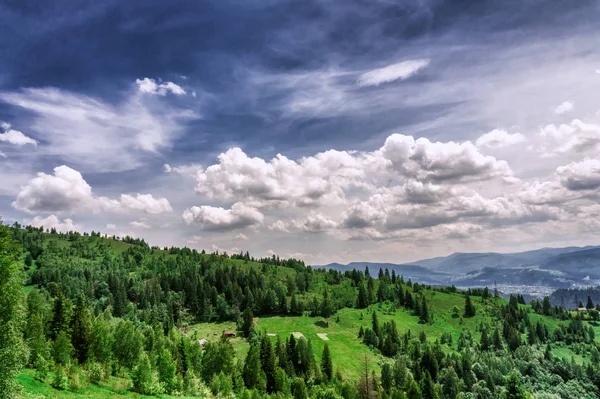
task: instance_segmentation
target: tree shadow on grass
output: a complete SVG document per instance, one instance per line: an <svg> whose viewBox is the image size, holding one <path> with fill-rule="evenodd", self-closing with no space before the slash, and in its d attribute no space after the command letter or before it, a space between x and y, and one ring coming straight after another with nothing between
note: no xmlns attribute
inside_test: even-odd
<svg viewBox="0 0 600 399"><path fill-rule="evenodd" d="M313 324L316 325L318 327L324 328L328 328L329 327L329 323L327 321L323 320L318 320L320 321L317 321Z"/></svg>

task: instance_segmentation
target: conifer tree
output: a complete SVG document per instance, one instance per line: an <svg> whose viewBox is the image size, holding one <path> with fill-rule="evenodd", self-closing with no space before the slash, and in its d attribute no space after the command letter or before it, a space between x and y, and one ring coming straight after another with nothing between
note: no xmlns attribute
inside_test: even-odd
<svg viewBox="0 0 600 399"><path fill-rule="evenodd" d="M299 312L297 300L295 295L292 295L290 306L290 313L293 314L298 314Z"/></svg>
<svg viewBox="0 0 600 399"><path fill-rule="evenodd" d="M258 344L252 343L246 357L243 369L243 378L245 386L249 389L253 389L258 386L261 371L260 354L260 350Z"/></svg>
<svg viewBox="0 0 600 399"><path fill-rule="evenodd" d="M133 387L134 391L141 394L150 395L152 394L152 385L153 381L151 364L147 354L144 352L141 356L136 367L134 369L131 376L132 377Z"/></svg>
<svg viewBox="0 0 600 399"><path fill-rule="evenodd" d="M480 343L481 350L485 351L489 350L490 346L490 340L487 332L487 328L485 328L482 330Z"/></svg>
<svg viewBox="0 0 600 399"><path fill-rule="evenodd" d="M54 300L54 305L53 318L51 322L50 329L50 335L51 339L56 339L60 331L68 331L69 319L70 313L68 308L71 303L65 298L60 290L58 294Z"/></svg>
<svg viewBox="0 0 600 399"><path fill-rule="evenodd" d="M422 386L422 391L421 389L423 399L437 399L437 394L435 389L435 385L429 372L425 370L425 375L423 379Z"/></svg>
<svg viewBox="0 0 600 399"><path fill-rule="evenodd" d="M420 322L424 324L429 322L429 313L425 296L422 296L422 298L419 318Z"/></svg>
<svg viewBox="0 0 600 399"><path fill-rule="evenodd" d="M275 356L271 342L268 336L266 334L261 337L260 352L260 360L262 369L266 376L266 387L268 393L273 393L275 390L275 383L276 361Z"/></svg>
<svg viewBox="0 0 600 399"><path fill-rule="evenodd" d="M294 399L308 399L308 394L307 390L306 385L303 379L299 378L295 378L292 383L292 390Z"/></svg>
<svg viewBox="0 0 600 399"><path fill-rule="evenodd" d="M386 363L382 366L381 371L381 384L384 391L388 394L390 394L393 383L392 369L389 363Z"/></svg>
<svg viewBox="0 0 600 399"><path fill-rule="evenodd" d="M407 399L422 399L421 391L418 384L417 383L411 373L408 373L407 377L406 388L406 395Z"/></svg>
<svg viewBox="0 0 600 399"><path fill-rule="evenodd" d="M465 308L464 317L470 318L471 317L475 316L476 312L475 306L472 302L470 295L466 294L465 304Z"/></svg>
<svg viewBox="0 0 600 399"><path fill-rule="evenodd" d="M504 346L503 345L502 337L501 336L498 328L497 327L494 331L493 338L493 344L495 349L498 350L502 350Z"/></svg>
<svg viewBox="0 0 600 399"><path fill-rule="evenodd" d="M527 399L527 395L524 391L521 385L520 380L516 373L512 372L506 379L504 399Z"/></svg>
<svg viewBox="0 0 600 399"><path fill-rule="evenodd" d="M244 337L249 337L253 326L253 318L254 316L252 311L249 307L244 310L244 311L242 315L242 322L241 331Z"/></svg>
<svg viewBox="0 0 600 399"><path fill-rule="evenodd" d="M380 330L376 311L373 311L372 318L372 329L376 336L379 336L380 332Z"/></svg>
<svg viewBox="0 0 600 399"><path fill-rule="evenodd" d="M80 294L77 300L77 303L72 321L72 334L71 338L75 354L79 364L83 364L87 360L91 339L91 332L92 328L91 323L91 317L84 300L83 294Z"/></svg>
<svg viewBox="0 0 600 399"><path fill-rule="evenodd" d="M326 380L326 381L330 381L332 379L333 375L333 366L330 352L328 344L327 343L324 345L324 349L322 354L321 365L321 370Z"/></svg>
<svg viewBox="0 0 600 399"><path fill-rule="evenodd" d="M176 387L176 381L175 377L176 373L176 366L174 362L171 354L169 350L164 347L160 352L157 362L157 366L159 378L159 380L163 385L167 393L170 393L174 391Z"/></svg>
<svg viewBox="0 0 600 399"><path fill-rule="evenodd" d="M592 300L590 296L588 296L587 299L586 309L589 310L594 309L594 305Z"/></svg>
<svg viewBox="0 0 600 399"><path fill-rule="evenodd" d="M367 292L366 290L363 282L360 282L358 289L359 288L357 299L357 308L366 308L369 304Z"/></svg>
<svg viewBox="0 0 600 399"><path fill-rule="evenodd" d="M54 343L53 348L54 361L58 364L65 366L69 365L71 361L72 351L73 353L73 348L71 344L71 340L65 331L60 331Z"/></svg>
<svg viewBox="0 0 600 399"><path fill-rule="evenodd" d="M299 357L296 339L295 338L291 333L287 344L287 346L288 358L292 365L297 375L299 372Z"/></svg>

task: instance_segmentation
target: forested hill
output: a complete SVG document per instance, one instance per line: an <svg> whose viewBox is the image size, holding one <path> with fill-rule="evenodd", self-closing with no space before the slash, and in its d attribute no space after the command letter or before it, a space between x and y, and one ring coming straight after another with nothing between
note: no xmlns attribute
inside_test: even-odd
<svg viewBox="0 0 600 399"><path fill-rule="evenodd" d="M505 301L486 289L458 291L454 287L434 288L411 281L385 269L374 278L365 270L314 270L298 260L272 258L256 259L249 254L208 254L185 248L150 248L143 240L106 238L95 232L89 234L46 232L40 228L0 225L0 399L20 390L25 397L122 397L133 395L202 397L355 398L463 399L506 398L597 398L600 391L600 350L596 339L598 311L572 313L551 304L549 298L526 305L521 296Z"/></svg>

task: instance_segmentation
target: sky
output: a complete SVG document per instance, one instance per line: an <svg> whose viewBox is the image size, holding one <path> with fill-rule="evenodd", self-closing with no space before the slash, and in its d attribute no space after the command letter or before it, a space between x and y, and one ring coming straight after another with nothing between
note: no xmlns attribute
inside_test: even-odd
<svg viewBox="0 0 600 399"><path fill-rule="evenodd" d="M459 252L512 252L537 248L600 244L600 2L589 0L466 1L318 0L208 0L204 1L34 0L0 2L0 215L5 222L144 238L149 244L231 252L248 251L254 256L296 257L314 265L349 261L402 262Z"/></svg>

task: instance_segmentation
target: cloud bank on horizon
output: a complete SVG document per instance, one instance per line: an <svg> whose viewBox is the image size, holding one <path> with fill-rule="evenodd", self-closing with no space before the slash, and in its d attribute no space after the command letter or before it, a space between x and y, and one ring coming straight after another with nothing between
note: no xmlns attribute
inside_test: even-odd
<svg viewBox="0 0 600 399"><path fill-rule="evenodd" d="M292 0L261 2L175 0L171 6L152 0L143 6L113 0L76 9L73 3L53 0L34 10L15 5L0 5L0 23L11 33L0 38L5 57L0 76L0 214L6 224L15 221L66 231L83 230L142 237L157 245L186 245L200 249L302 258L310 264L363 260L400 262L458 251L514 251L546 246L598 244L600 229L600 49L599 7L595 2L538 0L526 3L481 1L462 3L438 0L389 2L311 0L300 5Z"/></svg>

